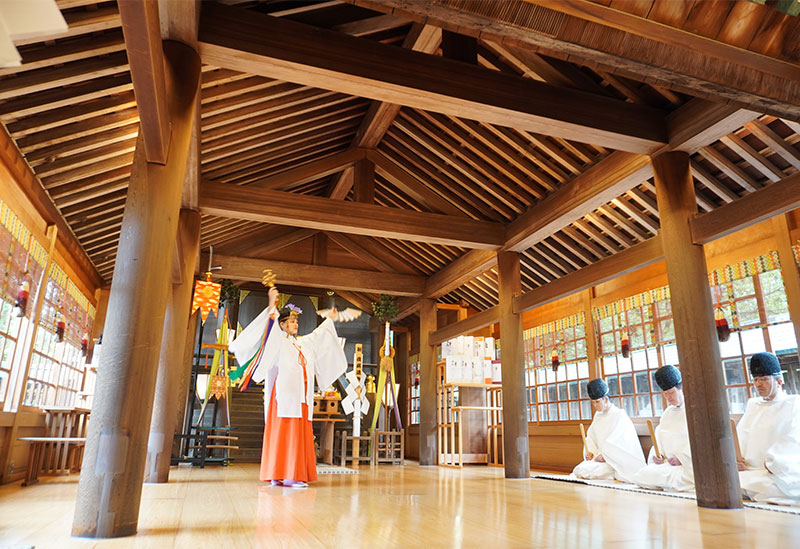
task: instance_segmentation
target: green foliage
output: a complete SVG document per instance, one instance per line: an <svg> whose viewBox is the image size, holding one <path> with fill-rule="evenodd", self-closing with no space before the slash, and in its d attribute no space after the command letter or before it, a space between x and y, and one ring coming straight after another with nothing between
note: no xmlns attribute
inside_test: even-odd
<svg viewBox="0 0 800 549"><path fill-rule="evenodd" d="M379 301L371 303L373 311L373 316L382 323L384 323L391 320L399 314L399 307L395 299L391 296L381 293Z"/></svg>
<svg viewBox="0 0 800 549"><path fill-rule="evenodd" d="M230 302L232 303L239 299L240 291L239 287L235 285L233 281L229 279L221 279L220 306L221 306L226 302Z"/></svg>

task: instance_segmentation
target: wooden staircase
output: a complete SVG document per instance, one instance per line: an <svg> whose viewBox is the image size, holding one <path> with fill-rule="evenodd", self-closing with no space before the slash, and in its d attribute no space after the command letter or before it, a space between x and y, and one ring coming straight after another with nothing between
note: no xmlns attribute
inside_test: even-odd
<svg viewBox="0 0 800 549"><path fill-rule="evenodd" d="M238 463L259 463L261 458L264 427L263 386L255 385L242 392L234 388L231 393L230 414L230 421L231 427L236 429L231 432L238 437L238 449L231 449L230 454L231 460Z"/></svg>

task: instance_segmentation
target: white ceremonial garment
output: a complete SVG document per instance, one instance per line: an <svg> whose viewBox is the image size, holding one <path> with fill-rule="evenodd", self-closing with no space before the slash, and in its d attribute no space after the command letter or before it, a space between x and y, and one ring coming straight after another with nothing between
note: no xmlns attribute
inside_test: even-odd
<svg viewBox="0 0 800 549"><path fill-rule="evenodd" d="M682 463L678 466L673 466L666 462L659 464L654 463L655 451L652 447L648 459L648 464L633 476L632 481L639 486L650 489L659 489L682 492L694 490L694 477L693 473L686 415L684 406L678 407L670 405L664 412L655 430L655 434L661 454L664 458L675 457Z"/></svg>
<svg viewBox="0 0 800 549"><path fill-rule="evenodd" d="M781 391L771 402L759 397L748 399L745 412L737 425L737 429L742 455L748 469L740 472L740 484L744 495L755 501L770 502L793 505L800 505L800 395L788 395Z"/></svg>
<svg viewBox="0 0 800 549"><path fill-rule="evenodd" d="M346 371L347 361L332 320L327 319L308 335L295 338L281 331L277 318L264 346L261 358L252 375L252 381L259 382L266 380L264 396L265 402L265 421L269 408L269 401L274 385L278 417L302 417L302 402L308 404L308 420L312 420L314 387L313 375L317 377L317 385L322 388L329 386ZM265 310L249 324L229 346L229 350L235 354L241 365L255 355L261 345L270 314L277 312L273 307ZM304 378L299 356L301 351L306 361L306 373L308 381L304 395Z"/></svg>
<svg viewBox="0 0 800 549"><path fill-rule="evenodd" d="M596 456L601 454L606 462L600 462L592 460L585 460L574 468L573 474L579 478L590 479L617 479L628 483L633 475L646 465L635 427L625 411L612 404L608 412L596 412L586 435L587 451Z"/></svg>

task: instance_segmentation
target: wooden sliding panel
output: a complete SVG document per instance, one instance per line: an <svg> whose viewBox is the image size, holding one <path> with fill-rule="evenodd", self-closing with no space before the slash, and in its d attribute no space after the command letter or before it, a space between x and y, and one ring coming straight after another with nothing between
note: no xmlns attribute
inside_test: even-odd
<svg viewBox="0 0 800 549"><path fill-rule="evenodd" d="M528 435L528 408L523 350L523 333L522 315L514 311L514 300L521 290L520 256L517 252L498 252L499 289L499 310L503 395L503 440L505 460L505 478L528 478L530 474L530 465Z"/></svg>
<svg viewBox="0 0 800 549"><path fill-rule="evenodd" d="M200 232L200 213L190 210L181 210L178 228L178 244L176 248L181 257L182 272L180 283L172 283L166 307L161 346L147 449L147 459L145 469L145 481L155 483L167 483L169 476L173 437L176 425L175 419L179 401L186 396L180 394L181 376L186 370L182 363L190 311L195 269L199 250Z"/></svg>
<svg viewBox="0 0 800 549"><path fill-rule="evenodd" d="M688 154L683 152L669 152L653 158L653 166L661 225L661 235L670 289L674 326L686 400L686 409L698 505L702 507L721 508L742 508L739 486L739 481L729 418L729 410L709 288L706 262L702 246L693 243L689 222L697 208Z"/></svg>
<svg viewBox="0 0 800 549"><path fill-rule="evenodd" d="M165 312L171 278L171 264L176 238L182 190L186 174L199 85L200 61L193 49L175 42L166 42L165 46L169 116L172 129L166 165L148 163L142 137L138 138L109 301L101 368L98 373L96 392L79 485L72 534L81 537L117 537L135 534L137 527L157 367Z"/></svg>
<svg viewBox="0 0 800 549"><path fill-rule="evenodd" d="M419 464L423 466L428 465L438 465L438 451L436 439L437 429L436 406L438 380L437 375L438 370L435 360L435 347L430 341L430 333L436 330L437 322L437 312L435 300L424 299L420 301L419 315L420 319L420 413L419 436Z"/></svg>

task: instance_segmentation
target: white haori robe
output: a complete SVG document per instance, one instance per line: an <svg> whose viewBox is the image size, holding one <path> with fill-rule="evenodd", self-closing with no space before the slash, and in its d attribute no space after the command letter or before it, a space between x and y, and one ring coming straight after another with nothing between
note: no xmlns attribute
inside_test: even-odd
<svg viewBox="0 0 800 549"><path fill-rule="evenodd" d="M573 474L579 478L590 479L614 479L629 482L633 475L646 465L635 427L625 411L613 405L607 412L596 412L586 435L586 441L587 451L595 456L602 455L606 462L590 460L585 460L574 468Z"/></svg>
<svg viewBox="0 0 800 549"><path fill-rule="evenodd" d="M782 392L771 401L766 401L760 397L752 398L748 400L745 412L737 425L737 429L742 455L748 469L740 472L740 484L744 495L755 501L768 502L792 505L800 505L800 395L787 395Z"/></svg>
<svg viewBox="0 0 800 549"><path fill-rule="evenodd" d="M669 405L664 412L655 430L655 434L662 457L676 457L681 462L681 466L673 466L666 462L659 464L654 463L655 449L651 448L647 465L634 475L632 481L639 486L650 489L659 489L682 492L694 490L694 477L693 473L686 415L684 406L678 407Z"/></svg>
<svg viewBox="0 0 800 549"><path fill-rule="evenodd" d="M322 388L330 386L347 369L347 361L332 319L327 319L310 334L300 337L289 336L279 328L276 308L272 307L265 310L249 324L229 346L229 350L235 354L238 361L243 364L258 352L270 315L276 313L276 321L264 346L261 358L252 375L252 381L259 383L266 380L264 395L265 403L265 420L268 413L270 397L274 385L278 417L301 418L303 402L308 405L308 420L312 420L314 387L313 376L317 377L317 385ZM300 351L305 356L308 381L304 390L303 369L300 365Z"/></svg>

